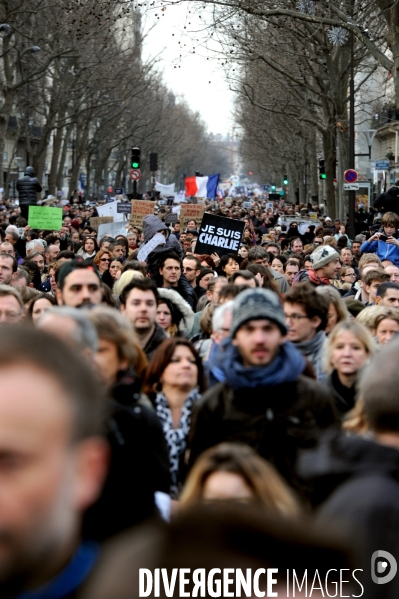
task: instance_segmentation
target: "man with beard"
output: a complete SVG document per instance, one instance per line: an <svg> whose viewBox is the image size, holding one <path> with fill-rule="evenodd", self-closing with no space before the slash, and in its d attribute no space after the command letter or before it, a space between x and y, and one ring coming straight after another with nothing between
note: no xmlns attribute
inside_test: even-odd
<svg viewBox="0 0 399 599"><path fill-rule="evenodd" d="M100 278L97 272L91 263L81 262L73 260L63 264L57 272L56 277L58 288L56 292L56 296L58 304L76 308L87 307L101 303L103 295Z"/></svg>
<svg viewBox="0 0 399 599"><path fill-rule="evenodd" d="M92 542L82 542L80 530L82 514L97 498L106 474L108 458L108 447L101 435L101 426L105 400L96 378L82 358L55 337L37 329L10 325L3 328L0 340L0 367L2 384L0 394L0 593L2 598L29 597L43 598L47 597L72 599L96 564L99 554L99 546Z"/></svg>
<svg viewBox="0 0 399 599"><path fill-rule="evenodd" d="M120 297L121 309L122 314L130 321L138 337L138 340L149 361L150 361L158 346L167 338L165 332L156 322L157 307L159 300L159 294L155 282L150 279L135 279L124 288Z"/></svg>

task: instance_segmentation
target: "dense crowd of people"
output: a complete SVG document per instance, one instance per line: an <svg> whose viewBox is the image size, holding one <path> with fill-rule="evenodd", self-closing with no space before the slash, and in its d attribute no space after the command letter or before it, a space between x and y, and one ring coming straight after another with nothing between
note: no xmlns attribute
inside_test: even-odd
<svg viewBox="0 0 399 599"><path fill-rule="evenodd" d="M96 216L96 205L74 202L64 206L62 230L33 230L17 206L0 205L0 568L1 596L30 599L136 597L137 567L196 567L197 562L222 568L230 563L283 565L284 560L296 568L349 568L350 559L363 573L364 597L397 598L399 586L396 580L373 586L370 568L371 555L381 549L399 558L399 402L397 398L399 339L399 216L394 212L357 211L357 235L350 239L342 222L327 217L319 206L270 205L264 196L205 201L205 212L244 221L245 229L238 252L195 253L200 222L165 224L169 208L155 201L155 214L144 217L142 227L127 225L125 235L99 237L89 218ZM229 539L232 530L246 531L248 541ZM318 218L313 225L309 212Z"/></svg>

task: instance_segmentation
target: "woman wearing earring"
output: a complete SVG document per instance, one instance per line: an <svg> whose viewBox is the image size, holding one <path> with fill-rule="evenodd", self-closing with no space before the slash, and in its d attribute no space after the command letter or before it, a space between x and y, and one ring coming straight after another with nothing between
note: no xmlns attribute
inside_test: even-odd
<svg viewBox="0 0 399 599"><path fill-rule="evenodd" d="M170 494L173 499L177 499L185 478L186 468L184 461L190 427L193 406L198 400L205 387L202 363L197 352L189 341L182 338L171 338L163 342L156 351L146 374L143 390L153 403L162 426L168 448L171 480Z"/></svg>

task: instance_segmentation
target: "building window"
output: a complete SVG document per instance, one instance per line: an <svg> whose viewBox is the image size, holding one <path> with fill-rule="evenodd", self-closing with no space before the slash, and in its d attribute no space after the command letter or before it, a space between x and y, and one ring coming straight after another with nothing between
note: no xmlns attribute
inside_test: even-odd
<svg viewBox="0 0 399 599"><path fill-rule="evenodd" d="M3 163L9 162L8 161L8 153L9 152L5 151L3 153Z"/></svg>

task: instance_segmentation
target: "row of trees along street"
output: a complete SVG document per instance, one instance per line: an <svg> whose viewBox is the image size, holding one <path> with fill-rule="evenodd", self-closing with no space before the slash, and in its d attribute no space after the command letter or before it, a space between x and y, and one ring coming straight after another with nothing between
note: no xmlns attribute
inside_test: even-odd
<svg viewBox="0 0 399 599"><path fill-rule="evenodd" d="M213 49L215 56L223 66L231 88L236 94L236 120L241 132L241 152L249 170L257 170L263 180L281 180L287 171L293 188L298 186L302 202L309 192L313 200L318 200L318 157L325 157L327 213L343 216L346 211L343 190L343 172L348 168L349 126L349 87L352 35L354 44L355 94L358 110L363 104L368 114L362 118L370 121L374 106L378 105L386 89L375 85L376 73L383 79L393 78L392 92L395 105L399 109L399 4L390 0L344 0L339 2L326 0L204 0L189 3L191 30L200 40L199 44ZM161 3L163 7L180 3L184 0L170 0ZM335 178L338 182L336 192L333 183Z"/></svg>
<svg viewBox="0 0 399 599"><path fill-rule="evenodd" d="M223 175L227 174L227 156L208 133L198 114L193 112L183 101L178 101L162 80L157 57L143 62L142 50L147 9L122 0L0 0L0 6L0 93L0 158L4 154L6 139L13 138L13 151L7 158L7 168L0 159L0 182L4 181L5 196L8 191L8 174L17 157L22 168L30 161L41 181L44 172L48 174L48 193L53 194L62 187L65 175L69 176L69 194L78 187L79 172L85 171L87 178L86 188L98 193L111 168L116 172L115 187L121 187L128 175L129 147L141 144L143 160L143 180L149 177L146 157L152 151L157 151L159 168L169 176L170 182L181 184L183 173L193 174L197 169L209 174L216 167ZM66 162L68 151L72 151L72 164L68 172Z"/></svg>

